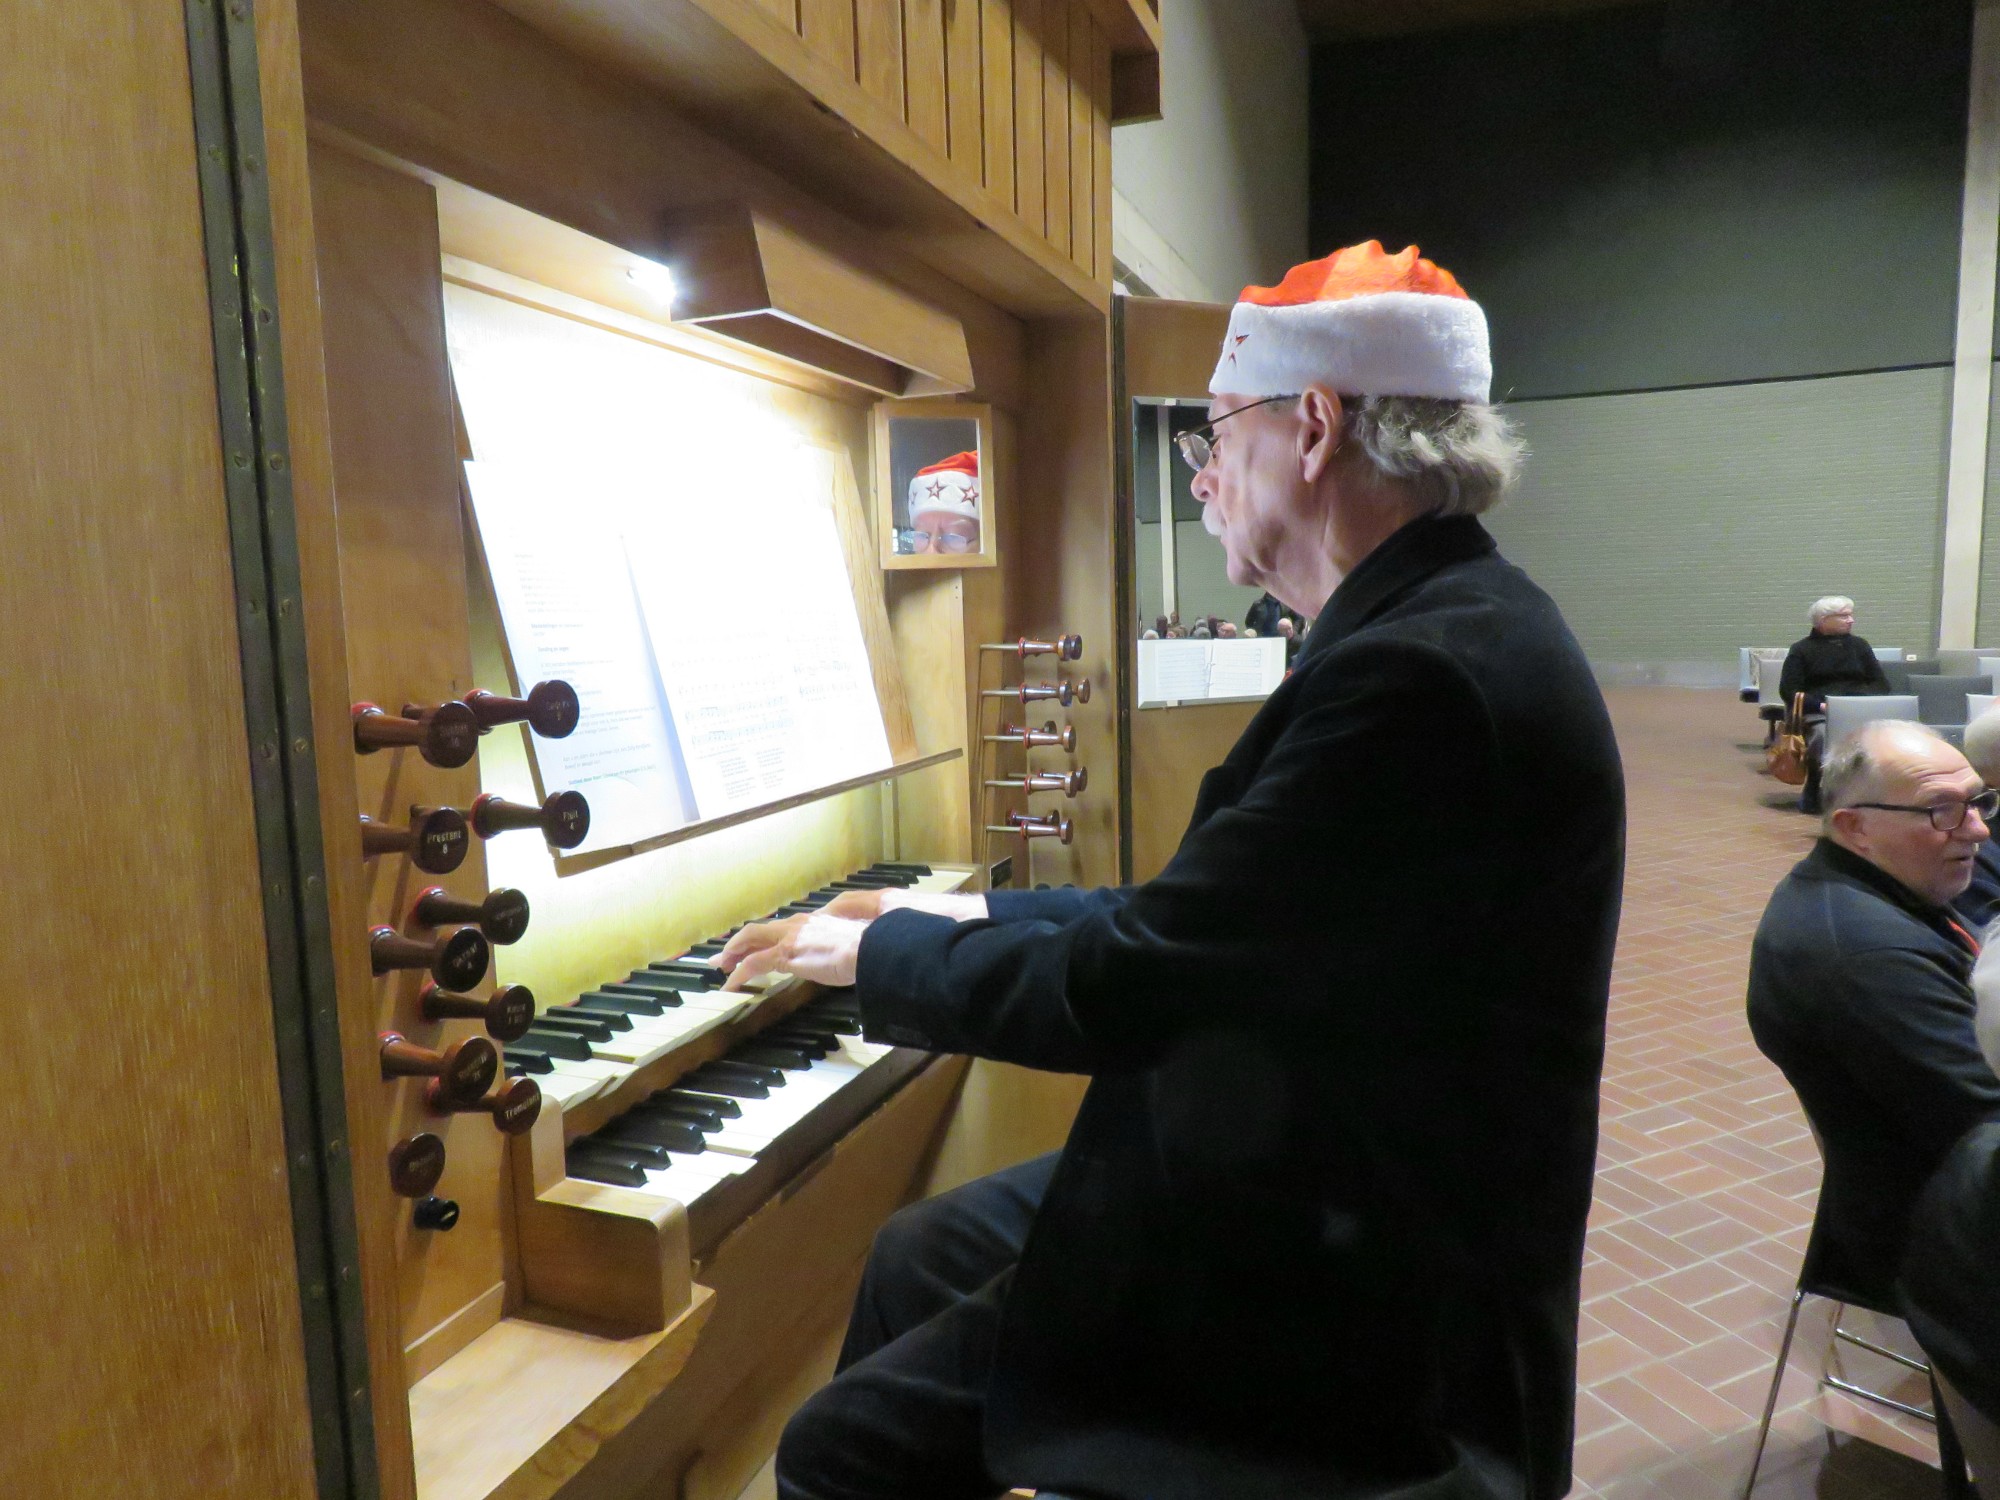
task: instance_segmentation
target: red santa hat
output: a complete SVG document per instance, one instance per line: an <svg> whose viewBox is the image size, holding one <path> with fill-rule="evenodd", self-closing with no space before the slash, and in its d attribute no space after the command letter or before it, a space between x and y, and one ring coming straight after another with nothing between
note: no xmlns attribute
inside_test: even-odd
<svg viewBox="0 0 2000 1500"><path fill-rule="evenodd" d="M979 518L979 477L977 452L968 451L955 454L919 470L912 478L909 489L909 512L913 520L920 514L935 513L975 520Z"/></svg>
<svg viewBox="0 0 2000 1500"><path fill-rule="evenodd" d="M1316 382L1346 394L1420 397L1483 403L1490 399L1491 369L1487 324L1482 310L1448 273L1422 257L1414 244L1391 256L1374 240L1292 268L1276 287L1246 286L1233 312L1209 392L1258 397L1295 394Z"/></svg>

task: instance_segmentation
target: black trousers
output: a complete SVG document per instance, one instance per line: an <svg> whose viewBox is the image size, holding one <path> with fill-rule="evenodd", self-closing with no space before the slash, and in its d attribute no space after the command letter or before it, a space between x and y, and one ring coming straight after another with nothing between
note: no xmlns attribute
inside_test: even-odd
<svg viewBox="0 0 2000 1500"><path fill-rule="evenodd" d="M780 1500L987 1500L1016 1482L988 1471L983 1452L984 1408L999 1316L1009 1280L1058 1159L1054 1152L903 1209L884 1224L871 1249L835 1377L803 1405L784 1430L776 1459Z"/></svg>

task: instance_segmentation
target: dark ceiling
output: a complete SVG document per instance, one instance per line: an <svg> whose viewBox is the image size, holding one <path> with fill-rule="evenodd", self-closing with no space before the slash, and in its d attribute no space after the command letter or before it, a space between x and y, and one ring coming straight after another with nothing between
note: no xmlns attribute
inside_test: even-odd
<svg viewBox="0 0 2000 1500"><path fill-rule="evenodd" d="M1636 2L1632 0L1298 0L1298 11L1309 37L1315 41L1349 37L1377 37L1469 26L1488 26L1570 12L1601 9Z"/></svg>

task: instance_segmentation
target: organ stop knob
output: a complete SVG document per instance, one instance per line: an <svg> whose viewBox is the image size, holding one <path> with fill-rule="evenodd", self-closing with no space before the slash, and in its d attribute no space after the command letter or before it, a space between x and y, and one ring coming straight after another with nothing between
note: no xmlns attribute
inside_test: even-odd
<svg viewBox="0 0 2000 1500"><path fill-rule="evenodd" d="M438 1136L425 1132L398 1142L388 1154L391 1189L400 1197L422 1198L429 1194L440 1179L446 1163L445 1145Z"/></svg>
<svg viewBox="0 0 2000 1500"><path fill-rule="evenodd" d="M1039 729L1021 725L1003 724L998 734L982 737L989 742L1021 744L1024 748L1059 747L1066 752L1074 752L1076 742L1074 725L1065 722L1060 727L1051 719Z"/></svg>
<svg viewBox="0 0 2000 1500"><path fill-rule="evenodd" d="M482 1037L468 1037L439 1051L413 1044L397 1032L383 1032L380 1037L380 1059L383 1078L422 1077L433 1079L426 1092L427 1099L438 1097L459 1101L476 1101L491 1086L499 1070L499 1054L491 1042Z"/></svg>
<svg viewBox="0 0 2000 1500"><path fill-rule="evenodd" d="M526 932L529 920L529 903L523 892L505 887L493 890L481 901L474 902L453 897L442 888L433 886L419 893L411 908L409 925L424 928L461 924L475 925L490 942L503 945L517 942Z"/></svg>
<svg viewBox="0 0 2000 1500"><path fill-rule="evenodd" d="M430 874L449 874L463 862L471 840L465 816L453 807L414 809L409 826L400 827L361 816L363 855L371 857L383 854L407 853L416 867Z"/></svg>
<svg viewBox="0 0 2000 1500"><path fill-rule="evenodd" d="M1091 693L1089 678L1037 684L1022 683L1013 688L991 689L982 690L982 696L1008 698L1024 704L1037 701L1053 701L1066 708L1073 703L1089 704Z"/></svg>
<svg viewBox="0 0 2000 1500"><path fill-rule="evenodd" d="M462 927L428 941L401 936L392 928L383 926L372 929L370 943L373 971L378 977L393 970L426 969L434 980L446 990L465 990L477 985L486 974L490 959L490 945L476 928Z"/></svg>
<svg viewBox="0 0 2000 1500"><path fill-rule="evenodd" d="M482 730L510 723L525 722L536 735L545 738L565 738L576 729L580 715L580 704L574 689L566 681L550 680L536 684L524 698L505 697L482 690L475 690L465 695L464 702L472 711Z"/></svg>
<svg viewBox="0 0 2000 1500"><path fill-rule="evenodd" d="M548 843L559 849L570 849L580 845L588 834L590 815L587 800L573 789L553 793L540 806L510 802L491 794L482 795L474 802L471 812L472 828L482 838L491 838L502 832L520 829L539 829Z"/></svg>
<svg viewBox="0 0 2000 1500"><path fill-rule="evenodd" d="M459 1220L460 1208L456 1201L427 1195L418 1201L413 1210L412 1223L414 1228L442 1232L450 1230Z"/></svg>
<svg viewBox="0 0 2000 1500"><path fill-rule="evenodd" d="M531 1128L539 1114L542 1098L539 1087L529 1078L509 1078L493 1093L477 1097L454 1096L435 1082L428 1086L425 1097L432 1108L441 1112L457 1113L486 1112L493 1116L496 1128L508 1135L521 1134Z"/></svg>
<svg viewBox="0 0 2000 1500"><path fill-rule="evenodd" d="M535 997L526 985L505 985L497 987L489 999L443 991L434 981L426 980L419 993L419 1005L425 1019L434 1022L457 1018L476 1019L482 1022L488 1035L502 1043L516 1041L525 1034L536 1018Z"/></svg>
<svg viewBox="0 0 2000 1500"><path fill-rule="evenodd" d="M1064 634L1052 641L1040 641L1023 637L1012 643L987 643L982 645L981 650L1003 652L1016 655L1020 660L1039 655L1052 655L1059 661L1072 661L1080 659L1082 645L1080 635Z"/></svg>
<svg viewBox="0 0 2000 1500"><path fill-rule="evenodd" d="M1018 813L1009 815L1007 823L1000 825L987 825L988 832L1013 834L1028 840L1053 837L1067 847L1073 840L1073 824L1068 817L1055 812L1039 817Z"/></svg>
<svg viewBox="0 0 2000 1500"><path fill-rule="evenodd" d="M1068 772L1029 772L1018 778L988 780L985 784L990 787L1022 790L1027 793L1058 791L1068 798L1074 798L1087 787L1087 767L1078 767Z"/></svg>
<svg viewBox="0 0 2000 1500"><path fill-rule="evenodd" d="M462 702L450 700L402 717L391 716L374 703L359 702L351 708L356 753L367 754L383 748L414 745L427 763L447 769L465 765L476 753L479 724L471 709Z"/></svg>

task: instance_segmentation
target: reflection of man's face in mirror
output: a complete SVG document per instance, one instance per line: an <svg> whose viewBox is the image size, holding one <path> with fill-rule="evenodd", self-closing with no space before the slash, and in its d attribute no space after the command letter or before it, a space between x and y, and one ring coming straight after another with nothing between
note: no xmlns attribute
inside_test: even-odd
<svg viewBox="0 0 2000 1500"><path fill-rule="evenodd" d="M979 548L980 526L978 519L927 511L914 516L910 539L914 553L966 554L977 552Z"/></svg>

